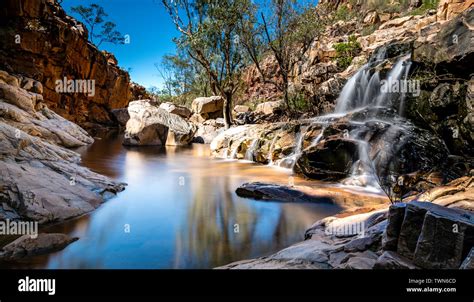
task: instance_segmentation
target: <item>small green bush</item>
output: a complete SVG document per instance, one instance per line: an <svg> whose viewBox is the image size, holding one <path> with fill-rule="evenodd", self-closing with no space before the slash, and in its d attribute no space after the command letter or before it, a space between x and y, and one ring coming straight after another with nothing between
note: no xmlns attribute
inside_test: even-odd
<svg viewBox="0 0 474 302"><path fill-rule="evenodd" d="M439 2L439 0L424 0L421 6L409 12L410 15L422 15L426 13L426 11L433 9L437 9Z"/></svg>
<svg viewBox="0 0 474 302"><path fill-rule="evenodd" d="M348 40L348 42L337 43L334 47L337 53L336 58L337 64L340 68L345 69L352 63L352 59L361 51L361 47L359 43L357 41L355 36L350 36Z"/></svg>

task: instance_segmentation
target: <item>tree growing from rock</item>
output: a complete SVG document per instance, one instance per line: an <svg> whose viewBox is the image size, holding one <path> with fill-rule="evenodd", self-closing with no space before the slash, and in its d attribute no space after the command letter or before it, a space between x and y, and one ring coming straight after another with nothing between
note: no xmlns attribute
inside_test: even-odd
<svg viewBox="0 0 474 302"><path fill-rule="evenodd" d="M116 29L116 24L110 21L104 22L106 17L108 17L103 8L97 4L92 4L87 7L82 5L70 8L72 11L80 16L83 22L87 25L89 32L90 41L98 47L103 43L124 44L125 40L123 35L118 31ZM100 25L100 31L97 35L95 32Z"/></svg>
<svg viewBox="0 0 474 302"><path fill-rule="evenodd" d="M320 34L323 28L323 23L312 1L301 4L301 1L291 0L271 0L271 4L269 8L264 8L260 9L260 16L256 15L254 11L250 18L241 20L240 28L242 39L242 44L258 71L263 82L273 84L281 92L288 107L291 109L291 100L289 89L292 71L307 51L316 37ZM276 61L278 67L276 76L267 74L261 65L262 59L268 55L272 55Z"/></svg>
<svg viewBox="0 0 474 302"><path fill-rule="evenodd" d="M226 129L232 124L231 113L232 101L240 86L240 76L248 61L246 53L240 44L239 31L239 23L250 14L252 6L251 0L161 0L180 34L176 41L178 48L184 50L191 59L202 67L209 81L211 92L224 98L224 107L223 112Z"/></svg>

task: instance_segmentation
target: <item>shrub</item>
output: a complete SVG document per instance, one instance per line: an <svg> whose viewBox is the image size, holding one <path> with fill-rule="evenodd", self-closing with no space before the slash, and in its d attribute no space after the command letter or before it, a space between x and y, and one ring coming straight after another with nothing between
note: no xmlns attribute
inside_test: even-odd
<svg viewBox="0 0 474 302"><path fill-rule="evenodd" d="M336 58L337 64L340 68L345 69L352 63L352 59L361 51L361 47L359 43L357 41L355 36L350 36L348 40L348 42L337 43L334 47L337 53Z"/></svg>

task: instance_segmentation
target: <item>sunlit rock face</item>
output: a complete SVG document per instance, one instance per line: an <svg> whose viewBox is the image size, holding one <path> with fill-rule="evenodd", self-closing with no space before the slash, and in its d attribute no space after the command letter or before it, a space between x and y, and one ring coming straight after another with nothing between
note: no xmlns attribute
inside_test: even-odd
<svg viewBox="0 0 474 302"><path fill-rule="evenodd" d="M79 165L80 155L68 148L84 146L90 144L94 141L85 130L55 113L47 107L37 87L41 87L40 83L34 80L0 71L0 172L0 186L2 190L0 194L0 219L29 219L43 223L59 221L78 216L91 211L117 192L123 190L123 184L116 183L104 176L95 173Z"/></svg>
<svg viewBox="0 0 474 302"><path fill-rule="evenodd" d="M124 145L171 145L175 146L180 145L187 145L193 140L197 127L193 124L185 120L179 116L171 113L166 110L155 105L149 100L138 100L129 103L128 111L130 118L127 123L124 138Z"/></svg>
<svg viewBox="0 0 474 302"><path fill-rule="evenodd" d="M117 66L114 57L108 53L103 53L87 41L88 33L84 25L66 14L64 10L55 1L39 0L35 1L23 0L6 0L1 2L0 17L0 68L12 73L22 74L39 81L42 85L44 99L49 108L64 117L87 128L97 123L102 124L115 124L110 112L111 109L126 107L132 96L129 77L128 73ZM94 80L94 95L83 93L61 93L57 91L57 80L63 80L63 79Z"/></svg>

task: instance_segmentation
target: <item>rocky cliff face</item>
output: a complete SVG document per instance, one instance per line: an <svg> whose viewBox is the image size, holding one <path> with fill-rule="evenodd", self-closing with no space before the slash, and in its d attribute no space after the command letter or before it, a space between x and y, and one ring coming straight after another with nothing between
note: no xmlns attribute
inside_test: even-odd
<svg viewBox="0 0 474 302"><path fill-rule="evenodd" d="M35 91L41 84L34 80L0 71L0 220L9 219L21 219L32 220L44 223L60 221L86 213L96 208L106 199L123 190L124 186L105 177L80 166L80 155L68 148L89 145L93 140L84 129L58 115L47 107L43 100L43 96Z"/></svg>
<svg viewBox="0 0 474 302"><path fill-rule="evenodd" d="M84 25L67 15L63 9L53 0L5 0L0 3L0 38L2 42L0 46L0 68L12 73L20 74L36 80L42 83L42 90L35 91L44 95L44 102L54 111L62 116L87 128L91 127L95 124L113 124L114 120L110 113L110 109L126 107L128 103L133 97L128 73L117 66L117 62L113 55L100 51L87 40L88 32ZM57 92L57 80L83 80L94 81L94 93L82 93L77 89L73 92Z"/></svg>

